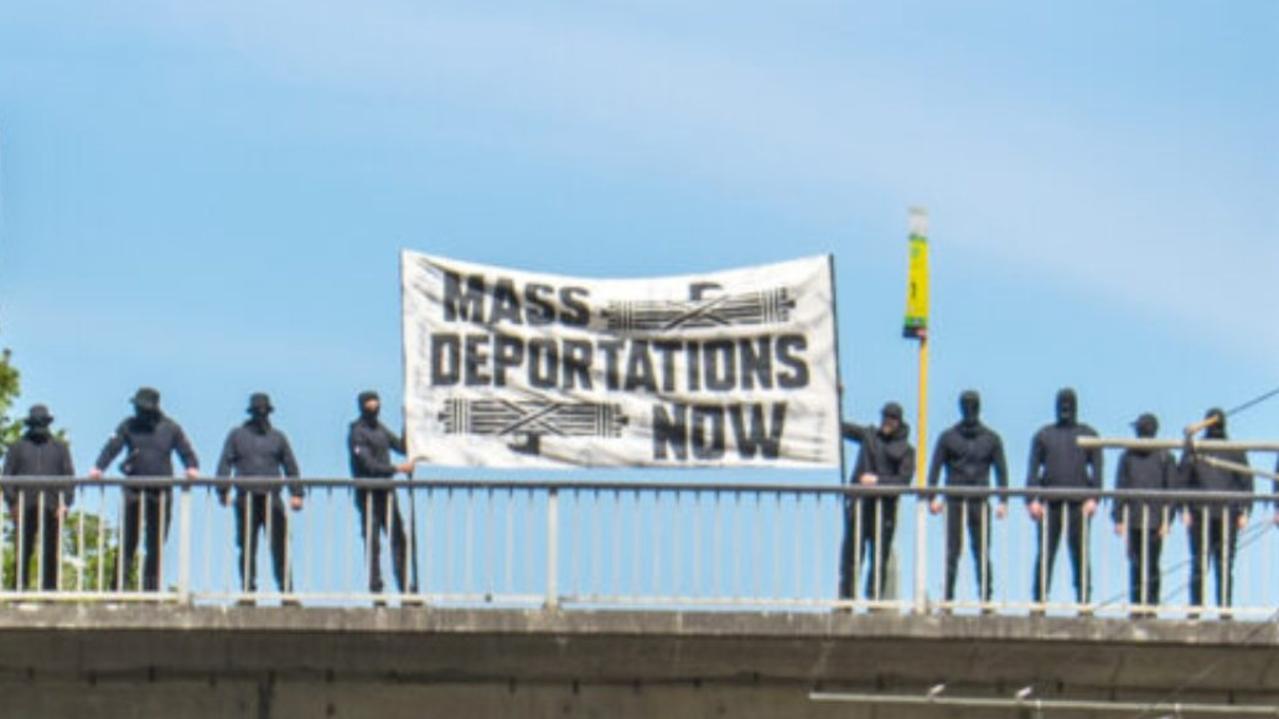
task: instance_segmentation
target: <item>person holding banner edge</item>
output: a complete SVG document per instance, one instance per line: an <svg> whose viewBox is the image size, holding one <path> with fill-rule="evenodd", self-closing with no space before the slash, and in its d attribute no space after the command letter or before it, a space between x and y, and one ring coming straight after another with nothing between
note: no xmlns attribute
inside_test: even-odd
<svg viewBox="0 0 1279 719"><path fill-rule="evenodd" d="M887 579L886 566L891 550L897 511L897 495L872 497L846 497L845 522L839 574L839 595L841 599L852 599L858 566L865 559L868 567L864 597L876 601L882 598ZM864 487L884 486L901 487L909 486L915 467L915 451L909 440L910 428L903 420L903 409L897 402L889 402L882 408L880 426L862 426L850 423L841 423L842 438L861 444L850 481Z"/></svg>
<svg viewBox="0 0 1279 719"><path fill-rule="evenodd" d="M365 545L369 572L369 591L380 595L384 586L380 563L381 535L385 531L391 540L393 572L401 593L417 594L418 589L405 573L408 568L408 537L394 490L356 488L354 496L360 520L360 533ZM349 425L348 446L352 477L359 479L391 479L398 473L410 474L414 468L414 461L392 464L390 452L405 454L404 439L392 432L379 421L380 399L377 392L369 390L359 393L357 401L361 416ZM382 606L380 599L375 605Z"/></svg>

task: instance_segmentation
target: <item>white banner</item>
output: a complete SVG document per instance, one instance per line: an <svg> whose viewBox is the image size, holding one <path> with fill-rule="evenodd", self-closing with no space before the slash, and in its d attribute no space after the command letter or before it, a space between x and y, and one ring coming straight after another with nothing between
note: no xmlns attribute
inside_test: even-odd
<svg viewBox="0 0 1279 719"><path fill-rule="evenodd" d="M407 444L411 456L431 464L514 468L627 467L836 467L839 462L839 420L831 260L826 256L703 275L644 279L598 280L529 273L403 251L402 258L403 326Z"/></svg>

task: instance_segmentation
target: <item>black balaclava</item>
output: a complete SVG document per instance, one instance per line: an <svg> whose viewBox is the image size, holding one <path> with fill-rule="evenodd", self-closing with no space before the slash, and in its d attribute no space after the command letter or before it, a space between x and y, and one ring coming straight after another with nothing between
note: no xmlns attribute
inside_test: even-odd
<svg viewBox="0 0 1279 719"><path fill-rule="evenodd" d="M159 421L161 414L159 405L160 395L158 391L149 387L142 387L136 392L132 401L135 409L135 416L143 422L154 425Z"/></svg>
<svg viewBox="0 0 1279 719"><path fill-rule="evenodd" d="M1137 437L1147 439L1155 437L1158 431L1159 425L1157 418L1152 413L1143 413L1132 423Z"/></svg>
<svg viewBox="0 0 1279 719"><path fill-rule="evenodd" d="M974 390L966 390L959 396L959 406L961 418L961 426L965 429L976 429L980 424L980 408L981 402L979 393Z"/></svg>
<svg viewBox="0 0 1279 719"><path fill-rule="evenodd" d="M378 421L378 417L380 409L380 398L376 391L369 390L360 393L357 399L357 403L359 408L361 419L367 423L375 425ZM365 406L366 402L370 400L379 400L379 408L370 412Z"/></svg>
<svg viewBox="0 0 1279 719"><path fill-rule="evenodd" d="M1057 393L1056 400L1056 411L1057 423L1059 426L1066 427L1074 426L1077 421L1077 396L1073 389L1069 388L1063 388Z"/></svg>
<svg viewBox="0 0 1279 719"><path fill-rule="evenodd" d="M895 434L901 431L904 412L900 404L896 402L888 402L883 407L881 411L881 424L879 432L883 437L891 438ZM897 427L891 432L886 433L884 430L884 424L882 420L886 420L891 418L897 420Z"/></svg>
<svg viewBox="0 0 1279 719"><path fill-rule="evenodd" d="M273 410L269 397L266 393L257 392L251 395L247 411L250 416L250 422L264 431L271 426L269 416Z"/></svg>
<svg viewBox="0 0 1279 719"><path fill-rule="evenodd" d="M30 408L28 416L24 421L27 428L26 435L35 442L46 442L51 436L50 428L53 418L45 405L37 404Z"/></svg>
<svg viewBox="0 0 1279 719"><path fill-rule="evenodd" d="M1205 413L1205 420L1215 416L1219 419L1218 421L1206 428L1205 437L1212 439L1226 439L1227 435L1226 430L1226 422L1225 413L1219 408L1212 408Z"/></svg>

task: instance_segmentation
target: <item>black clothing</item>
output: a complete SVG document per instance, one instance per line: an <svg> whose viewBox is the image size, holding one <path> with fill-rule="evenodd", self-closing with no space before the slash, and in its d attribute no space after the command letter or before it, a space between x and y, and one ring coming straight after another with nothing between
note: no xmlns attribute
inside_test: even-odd
<svg viewBox="0 0 1279 719"><path fill-rule="evenodd" d="M370 422L360 418L349 425L348 444L351 474L356 478L392 478L398 470L391 461L390 452L405 453L405 446L402 439L376 420Z"/></svg>
<svg viewBox="0 0 1279 719"><path fill-rule="evenodd" d="M1213 457L1246 466L1250 465L1245 451L1239 450L1200 450L1193 453L1184 454L1179 467L1184 490L1189 491L1254 493L1253 475L1217 467L1202 461L1201 457ZM1201 510L1206 507L1208 512L1220 518L1222 502L1187 502L1184 508L1195 512L1195 521L1200 519ZM1228 503L1230 519L1249 513L1250 502L1243 500Z"/></svg>
<svg viewBox="0 0 1279 719"><path fill-rule="evenodd" d="M1176 489L1179 482L1177 472L1176 463L1171 453L1165 450L1125 450L1120 457L1117 468L1115 490L1156 491L1167 491ZM1164 523L1164 513L1168 503L1157 500L1115 500L1112 510L1112 520L1117 523L1125 522L1134 527L1142 523L1144 510L1147 524L1155 530Z"/></svg>
<svg viewBox="0 0 1279 719"><path fill-rule="evenodd" d="M1159 529L1159 520L1152 515L1151 524L1143 528L1140 518L1135 518L1126 530L1126 555L1129 561L1130 603L1134 605L1156 605L1160 603L1161 575L1160 561L1163 538ZM1143 597L1143 583L1145 593Z"/></svg>
<svg viewBox="0 0 1279 719"><path fill-rule="evenodd" d="M999 488L1008 488L1008 470L1001 437L978 421L974 426L961 422L946 430L938 440L930 466L928 483L931 488L938 485L942 468L946 468L946 485L962 487L989 487L992 468Z"/></svg>
<svg viewBox="0 0 1279 719"><path fill-rule="evenodd" d="M1042 603L1050 592L1055 557L1063 531L1067 531L1067 540L1072 569L1073 583L1078 603L1088 603L1091 592L1090 570L1085 573L1083 564L1086 560L1085 545L1091 520L1085 520L1082 508L1083 503L1079 501L1050 500L1043 504L1045 515L1036 528L1038 550L1032 574L1032 593L1034 603Z"/></svg>
<svg viewBox="0 0 1279 719"><path fill-rule="evenodd" d="M992 467L999 487L1008 488L1008 472L1001 436L981 424L977 416L977 399L966 392L960 404L966 418L944 432L937 442L930 468L928 483L932 487L938 486L942 468L946 468L946 485L957 487L989 487ZM967 523L970 548L974 561L980 597L988 601L992 595L993 577L990 553L992 535L988 503L985 497L949 497L946 503L947 541L945 598L952 601L963 540L963 525ZM1000 497L1001 504L1007 504L1007 497Z"/></svg>
<svg viewBox="0 0 1279 719"><path fill-rule="evenodd" d="M1187 530L1190 548L1191 569L1189 591L1191 606L1200 606L1204 604L1204 573L1211 566L1215 580L1217 604L1222 607L1230 607L1234 587L1233 576L1233 566L1237 548L1238 532L1234 518L1222 519L1220 509L1216 511L1209 509L1206 523L1202 512L1195 512L1193 523Z"/></svg>
<svg viewBox="0 0 1279 719"><path fill-rule="evenodd" d="M886 579L886 567L894 534L898 496L877 497L848 497L845 506L845 524L841 555L839 590L841 598L851 598L854 575L854 557L861 558L869 553L866 597L876 599L881 598ZM850 482L856 486L863 473L877 474L877 486L908 486L914 473L914 449L909 440L909 426L901 422L891 435L885 436L876 428L844 423L842 427L843 436L861 445Z"/></svg>
<svg viewBox="0 0 1279 719"><path fill-rule="evenodd" d="M380 563L381 535L385 532L389 534L392 548L392 571L401 592L417 593L417 587L406 581L406 570L410 569L407 556L408 538L403 519L394 491L357 489L355 495L359 513L360 533L364 541L369 570L369 588L372 593L381 593L384 587Z"/></svg>
<svg viewBox="0 0 1279 719"><path fill-rule="evenodd" d="M48 488L4 486L4 497L10 510L16 512L21 531L15 586L19 591L24 590L34 572L29 572L30 560L37 541L41 546L39 578L41 590L56 591L59 566L59 549L62 526L58 511L60 507L70 507L74 497L72 487L49 484ZM18 476L45 477L61 476L72 477L75 473L67 444L49 435L46 423L30 423L27 433L10 447L5 457L3 475L7 477ZM32 414L38 414L33 407Z"/></svg>
<svg viewBox="0 0 1279 719"><path fill-rule="evenodd" d="M291 580L286 570L288 516L278 492L266 493L242 493L237 493L234 505L236 528L236 540L239 553L238 569L241 577L241 589L245 592L256 592L257 558L259 535L265 532L269 537L274 577L281 592L292 592Z"/></svg>
<svg viewBox="0 0 1279 719"><path fill-rule="evenodd" d="M975 585L982 600L989 602L993 595L993 565L991 561L991 544L993 533L989 503L983 498L951 498L946 501L946 536L947 542L946 555L945 600L950 601L954 599L959 559L962 552L964 527L967 526L968 541L975 572Z"/></svg>
<svg viewBox="0 0 1279 719"><path fill-rule="evenodd" d="M1032 439L1026 487L1031 488L1039 487L1059 489L1083 488L1102 489L1102 454L1100 449L1083 449L1078 446L1077 439L1082 436L1097 437L1096 431L1088 425L1074 423L1066 424L1059 423L1042 427ZM1032 501L1040 499L1032 496Z"/></svg>
<svg viewBox="0 0 1279 719"><path fill-rule="evenodd" d="M105 470L121 451L127 448L129 452L119 468L128 477L171 477L173 473L171 456L175 451L187 469L198 468L198 459L182 428L157 410L142 411L122 422L102 450L95 464L98 470ZM141 581L143 591L159 590L161 565L160 558L161 545L167 536L172 510L172 489L143 489L127 486L123 488L124 502L124 517L121 528L123 539L123 575L112 571L119 589L129 584L136 549L141 539L146 552ZM139 390L143 403L150 402L150 394Z"/></svg>
<svg viewBox="0 0 1279 719"><path fill-rule="evenodd" d="M229 433L219 460L217 471L217 477L229 477L233 474L238 477L300 477L299 468L287 437L268 423L260 423L250 419ZM290 491L293 496L304 496L301 485L290 485ZM219 487L220 496L226 496L228 488ZM237 494L242 494L243 490L237 487Z"/></svg>
<svg viewBox="0 0 1279 719"><path fill-rule="evenodd" d="M131 417L122 422L102 450L95 464L99 470L105 471L121 450L127 448L128 453L120 468L124 475L132 477L170 477L174 474L170 453L177 452L184 466L189 469L198 467L198 459L181 427L163 414L153 420L139 417Z"/></svg>
<svg viewBox="0 0 1279 719"><path fill-rule="evenodd" d="M74 467L68 447L65 443L47 434L28 430L28 432L9 448L4 458L3 475L7 477L18 476L38 477L75 476ZM37 505L42 501L45 507L56 509L60 502L67 507L72 505L74 497L72 487L55 484L50 484L46 490L30 486L20 488L8 485L4 487L4 499L12 510L20 495L24 504Z"/></svg>
<svg viewBox="0 0 1279 719"><path fill-rule="evenodd" d="M242 592L256 592L256 565L259 534L269 526L269 538L274 572L278 587L285 592L292 590L286 570L288 519L277 489L251 491L237 486L235 505L236 538L239 555L238 569L240 573ZM247 421L231 431L224 444L217 471L218 477L229 477L233 472L236 477L299 477L299 469L287 437L260 417ZM303 496L301 485L290 485L290 494L295 497ZM224 500L230 488L221 485L217 491Z"/></svg>
<svg viewBox="0 0 1279 719"><path fill-rule="evenodd" d="M381 489L356 489L355 500L360 516L360 533L364 541L369 568L369 589L376 594L383 589L380 563L381 533L388 532L391 540L393 570L400 590L404 592L407 585L405 572L408 567L407 553L408 539L401 513L393 490ZM374 418L363 416L351 423L348 439L351 473L354 478L392 478L397 470L391 459L391 450L403 453L405 448L402 438L393 433ZM416 586L407 588L409 592L416 593Z"/></svg>

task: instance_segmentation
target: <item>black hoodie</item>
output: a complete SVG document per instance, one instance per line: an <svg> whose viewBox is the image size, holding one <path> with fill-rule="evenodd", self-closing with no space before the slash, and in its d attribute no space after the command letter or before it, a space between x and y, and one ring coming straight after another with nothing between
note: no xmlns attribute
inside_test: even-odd
<svg viewBox="0 0 1279 719"><path fill-rule="evenodd" d="M934 487L938 485L942 468L946 469L946 486L971 487L986 487L990 485L990 475L993 467L998 486L1006 489L1008 485L1008 470L1001 437L980 422L969 422L961 421L945 431L938 440L931 463L928 482L929 486Z"/></svg>
<svg viewBox="0 0 1279 719"><path fill-rule="evenodd" d="M881 434L878 427L872 426L864 427L847 423L842 424L843 436L861 445L850 482L854 484L863 473L872 473L878 476L878 485L908 487L915 470L915 451L909 440L910 428L905 422L900 422L895 431L887 437ZM886 504L895 507L896 496L886 499Z"/></svg>

